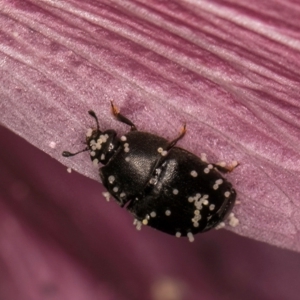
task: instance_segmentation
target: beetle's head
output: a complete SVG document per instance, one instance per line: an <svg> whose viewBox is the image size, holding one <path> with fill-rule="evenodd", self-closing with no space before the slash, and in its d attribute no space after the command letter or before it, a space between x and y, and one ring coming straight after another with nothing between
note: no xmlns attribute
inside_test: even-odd
<svg viewBox="0 0 300 300"><path fill-rule="evenodd" d="M89 111L89 113L96 121L97 126L96 129L89 128L86 135L86 148L80 151L75 153L71 153L65 150L62 154L63 156L68 157L73 156L77 154L85 151L89 151L91 159L94 165L98 165L99 162L105 165L109 160L115 152L119 144L119 140L116 135L117 135L115 131L110 129L102 132L99 128L99 124L98 119L94 111Z"/></svg>

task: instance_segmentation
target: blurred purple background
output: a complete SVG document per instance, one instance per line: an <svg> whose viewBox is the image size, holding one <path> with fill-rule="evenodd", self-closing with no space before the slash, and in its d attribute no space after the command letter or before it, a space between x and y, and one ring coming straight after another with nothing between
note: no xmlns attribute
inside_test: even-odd
<svg viewBox="0 0 300 300"><path fill-rule="evenodd" d="M101 184L76 173L68 173L67 168L4 128L0 127L0 296L0 300L21 299L70 299L74 300L89 299L167 300L200 299L279 299L299 300L300 255L296 253L242 237L224 230L216 231L197 235L194 243L190 243L185 239L178 239L144 226L139 233L132 224L133 218L115 203L105 201Z"/></svg>

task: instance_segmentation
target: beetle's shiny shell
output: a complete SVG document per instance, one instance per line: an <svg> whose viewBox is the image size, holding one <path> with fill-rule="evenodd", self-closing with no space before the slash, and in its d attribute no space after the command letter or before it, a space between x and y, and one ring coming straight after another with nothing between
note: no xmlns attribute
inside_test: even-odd
<svg viewBox="0 0 300 300"><path fill-rule="evenodd" d="M232 186L216 169L213 165L208 163L191 153L178 147L174 147L167 151L168 141L161 137L149 133L137 131L131 131L121 138L119 147L114 155L107 164L100 169L100 175L105 186L111 195L122 205L127 204L126 208L135 216L136 220L142 224L150 226L166 233L178 236L185 236L190 233L194 234L206 231L216 226L224 220L234 205L236 193Z"/></svg>

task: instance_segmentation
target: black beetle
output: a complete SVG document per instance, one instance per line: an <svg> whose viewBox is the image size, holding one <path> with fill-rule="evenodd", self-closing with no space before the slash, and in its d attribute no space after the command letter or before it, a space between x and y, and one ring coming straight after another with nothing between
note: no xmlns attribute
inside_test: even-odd
<svg viewBox="0 0 300 300"><path fill-rule="evenodd" d="M211 164L207 162L205 155L200 158L184 149L174 146L183 137L186 131L184 126L179 136L171 142L152 133L138 131L135 125L118 111L111 101L112 112L118 120L130 126L132 130L119 138L116 131L110 129L105 131L100 130L97 116L92 110L88 113L96 120L97 129L89 129L86 136L86 148L76 153L64 151L62 155L66 157L72 156L84 151L89 151L91 159L96 166L100 163L104 166L99 169L101 179L108 192L106 196L112 195L120 205L132 213L135 217L134 223L139 230L142 225L148 225L159 230L178 237L187 235L190 241L194 240L193 234L206 231L221 225L228 216L235 202L236 193L231 184L221 176L220 172L226 173L232 170L238 164L236 163L229 168L222 164Z"/></svg>

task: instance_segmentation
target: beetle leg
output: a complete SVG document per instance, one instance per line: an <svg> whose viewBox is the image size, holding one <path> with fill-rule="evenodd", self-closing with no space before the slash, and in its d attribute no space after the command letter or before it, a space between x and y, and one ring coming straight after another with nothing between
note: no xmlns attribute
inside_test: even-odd
<svg viewBox="0 0 300 300"><path fill-rule="evenodd" d="M117 120L130 126L131 126L131 131L133 131L137 130L136 126L127 118L121 114L120 113L116 106L113 103L113 101L111 101L111 107L113 115L115 116Z"/></svg>
<svg viewBox="0 0 300 300"><path fill-rule="evenodd" d="M185 122L178 137L171 141L168 145L166 150L168 151L169 150L176 145L176 144L179 140L183 138L186 132L186 125Z"/></svg>
<svg viewBox="0 0 300 300"><path fill-rule="evenodd" d="M230 166L229 164L228 167L225 162L220 162L212 165L216 168L216 169L222 173L227 173L232 172L235 168L239 166L239 163L237 161L233 161Z"/></svg>

